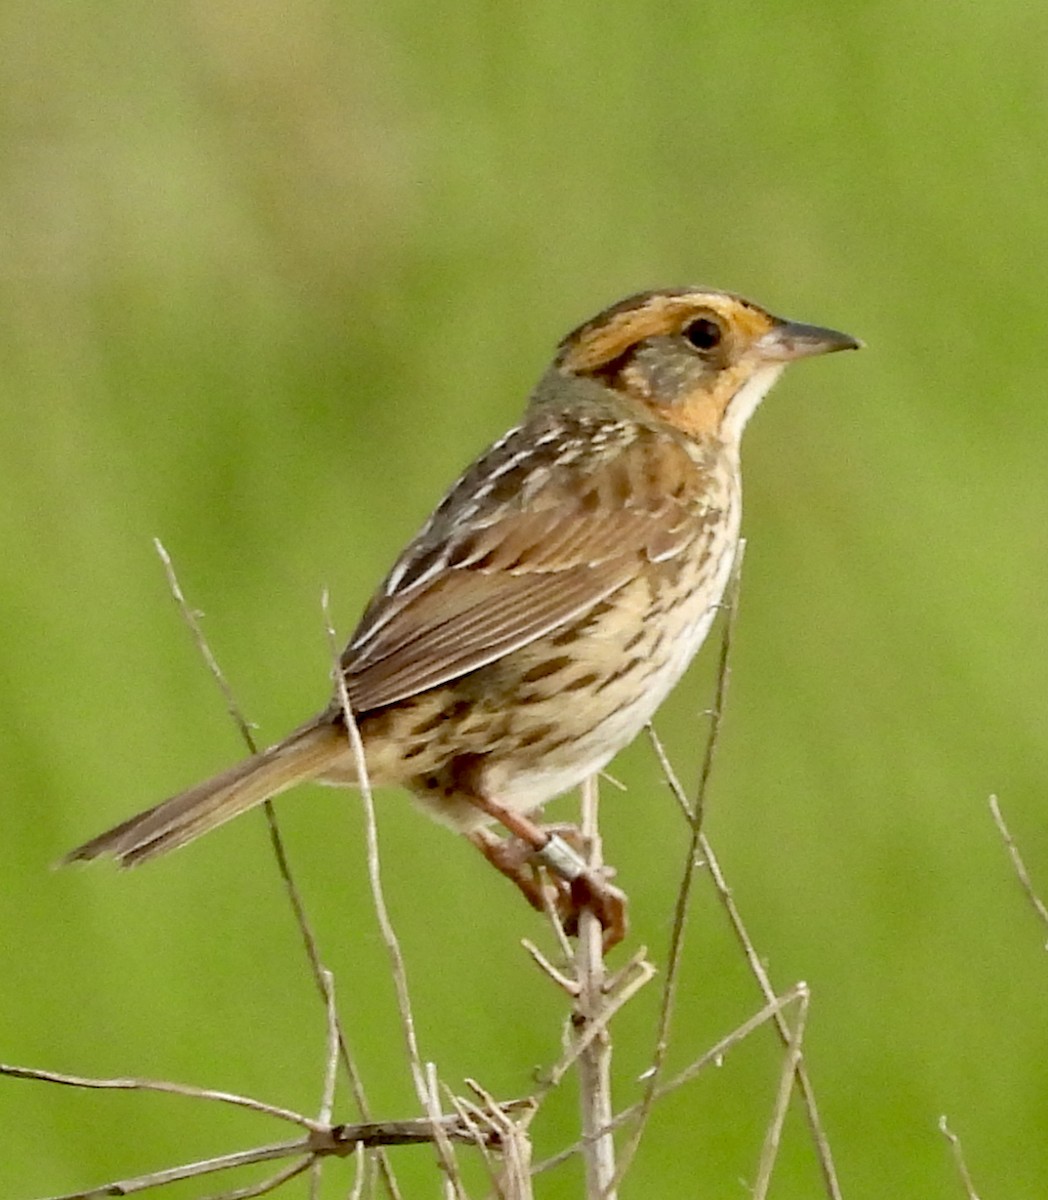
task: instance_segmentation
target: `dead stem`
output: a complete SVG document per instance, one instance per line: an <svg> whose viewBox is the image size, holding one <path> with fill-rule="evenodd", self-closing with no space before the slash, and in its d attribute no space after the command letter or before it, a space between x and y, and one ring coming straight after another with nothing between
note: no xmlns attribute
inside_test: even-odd
<svg viewBox="0 0 1048 1200"><path fill-rule="evenodd" d="M801 1060L802 1047L809 1006L809 994L806 983L798 983L798 1013L792 1034L784 1054L772 1118L766 1131L753 1192L753 1200L766 1200L773 1170L777 1159L781 1136L790 1100L794 1089L797 1066Z"/></svg>
<svg viewBox="0 0 1048 1200"><path fill-rule="evenodd" d="M751 1017L712 1046L686 1067L657 1089L655 1097L657 1101L686 1085L710 1065L720 1065L728 1052L763 1025L780 1017L787 1007L798 1000L804 985L800 984L775 998ZM533 1174L540 1174L552 1169L579 1153L584 1147L584 1142L580 1140L537 1164L533 1169ZM610 1132L639 1118L644 1101L640 1100L623 1110L612 1119L602 1133Z"/></svg>
<svg viewBox="0 0 1048 1200"><path fill-rule="evenodd" d="M190 606L181 586L172 559L159 539L154 539L154 545L163 565L170 590L203 660L225 699L227 709L250 753L258 753L250 722L246 718L200 624L199 613ZM314 982L321 997L327 1006L327 993L324 981L326 969L298 887L293 875L272 802L267 800L263 806L274 857L301 937ZM343 1028L336 1015L339 1052L359 1114L364 1122L371 1119L370 1107L363 1081ZM384 1151L378 1151L381 1176L390 1200L401 1200L398 1186L388 1157Z"/></svg>
<svg viewBox="0 0 1048 1200"><path fill-rule="evenodd" d="M606 1019L600 1019L605 1003L604 988L606 977L603 954L603 928L595 913L584 907L580 913L575 962L578 991L573 1014L574 1035L580 1044L577 1053L582 1137L587 1200L615 1200L615 1142L609 1127L613 1114L611 1087L612 1045ZM599 829L599 800L597 779L592 777L582 785L580 831L586 848L587 866L592 873L599 874L604 864Z"/></svg>
<svg viewBox="0 0 1048 1200"><path fill-rule="evenodd" d="M775 994L768 973L743 921L718 859L708 838L702 832L699 843L699 850L731 927L764 998L770 1002ZM802 1058L797 1067L797 1076L812 1137L820 1163L825 1187L830 1200L843 1200L830 1145L819 1113L813 1086ZM683 789L654 731L649 730L668 783L680 802L684 797ZM788 1046L792 1036L788 1025L779 1013L773 1016L776 1029L784 1046Z"/></svg>
<svg viewBox="0 0 1048 1200"><path fill-rule="evenodd" d="M623 1177L635 1157L651 1114L658 1085L668 1050L677 987L683 955L685 934L695 877L701 861L700 847L705 806L717 749L729 682L731 645L739 603L742 569L746 545L744 538L738 545L724 601L725 613L713 704L695 804L689 806L677 788L690 828L689 843L674 908L665 978L654 1046L637 1125L623 1152L618 1179Z"/></svg>
<svg viewBox="0 0 1048 1200"><path fill-rule="evenodd" d="M960 1139L950 1128L947 1122L947 1118L944 1114L939 1121L939 1129L950 1145L953 1160L964 1189L967 1200L979 1200L972 1178L968 1169Z"/></svg>
<svg viewBox="0 0 1048 1200"><path fill-rule="evenodd" d="M1021 886L1037 916L1048 928L1048 909L1037 893L1017 845L1002 815L998 799L995 795L990 795L989 802L991 813L1011 860L1013 868Z"/></svg>

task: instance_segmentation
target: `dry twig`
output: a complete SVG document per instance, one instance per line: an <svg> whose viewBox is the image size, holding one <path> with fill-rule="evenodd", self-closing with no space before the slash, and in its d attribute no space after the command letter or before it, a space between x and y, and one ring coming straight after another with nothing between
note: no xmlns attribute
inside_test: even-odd
<svg viewBox="0 0 1048 1200"><path fill-rule="evenodd" d="M688 804L679 788L674 789L689 823L690 835L686 858L674 908L666 972L651 1064L646 1077L645 1091L636 1128L623 1154L618 1174L621 1179L634 1159L652 1111L659 1081L667 1054L678 979L683 956L684 938L695 876L701 861L702 824L709 784L715 759L728 688L731 644L739 602L742 567L745 553L745 540L739 541L726 594L724 622L713 705L696 799L693 805ZM649 725L649 732L654 737L654 730Z"/></svg>
<svg viewBox="0 0 1048 1200"><path fill-rule="evenodd" d="M99 1079L6 1064L0 1064L0 1075L85 1089L124 1090L143 1091L177 1095L192 1099L217 1102L249 1110L302 1126L313 1133L327 1128L324 1123L294 1111L234 1093L204 1088L168 1081L129 1077Z"/></svg>
<svg viewBox="0 0 1048 1200"><path fill-rule="evenodd" d="M801 1060L803 1039L809 1004L809 994L806 983L801 982L796 985L798 996L798 1016L784 1056L772 1119L767 1129L758 1167L758 1173L753 1190L753 1200L766 1200L773 1169L777 1158L784 1122L795 1083L796 1070Z"/></svg>
<svg viewBox="0 0 1048 1200"><path fill-rule="evenodd" d="M608 1016L603 1015L605 1000L603 992L606 976L603 953L603 929L595 913L584 907L579 918L578 941L574 959L578 991L572 1019L575 1037L579 1043L577 1051L582 1136L587 1200L615 1200L615 1147L613 1134L608 1130L612 1117L611 1074L612 1048L607 1026ZM587 868L598 875L604 865L599 829L599 798L597 780L591 777L581 787L581 814L580 829L586 849Z"/></svg>
<svg viewBox="0 0 1048 1200"><path fill-rule="evenodd" d="M767 1191L795 1078L801 1087L831 1199L841 1196L803 1063L802 1049L809 994L803 983L776 997L741 922L701 825L723 715L744 543L740 545L729 591L714 704L695 804L688 802L653 730L652 741L672 791L688 821L691 837L675 910L654 1051L641 1100L613 1116L609 1021L656 973L642 948L613 976L608 975L603 956L603 929L593 911L580 912L578 944L570 953L571 973L554 967L531 943L524 944L538 966L573 998L572 1037L561 1061L551 1070L538 1099L501 1105L475 1084L481 1105L447 1094L454 1115L442 1112L440 1083L435 1067L421 1059L401 948L388 911L382 882L377 827L362 743L339 662L326 592L323 599L324 617L349 744L356 760L365 815L368 871L378 923L389 956L412 1080L426 1116L410 1121L332 1125L339 1059L343 1062L360 1111L367 1116L367 1100L338 1017L332 976L325 968L288 861L271 804L265 808L275 855L326 1013L327 1047L319 1115L313 1118L248 1097L161 1081L130 1079L102 1080L0 1065L2 1075L72 1086L165 1092L234 1105L299 1125L306 1132L299 1137L155 1172L50 1200L94 1200L106 1195L129 1195L155 1186L280 1159L294 1160L258 1183L221 1193L222 1200L244 1200L270 1192L309 1170L311 1197L318 1193L322 1163L326 1157L354 1157L356 1165L350 1200L360 1200L369 1184L368 1149L376 1149L386 1188L393 1200L399 1200L396 1182L381 1146L433 1143L449 1198L468 1200L455 1155L455 1143L477 1146L487 1163L496 1195L505 1200L531 1200L531 1177L580 1152L584 1157L588 1200L614 1200L657 1101L686 1083L769 1020L775 1022L786 1048L773 1113L763 1146L754 1195L762 1200ZM694 877L704 859L766 1000L764 1007L667 1082L662 1082ZM527 1127L542 1098L562 1081L572 1065L578 1069L582 1136L576 1144L532 1168ZM250 751L257 752L251 730L183 593L166 549L156 542L171 591ZM582 788L581 828L590 871L599 874L603 865L598 820L597 779ZM1048 914L1035 895L994 801L993 810L1020 878L1047 924ZM614 1131L631 1122L636 1124L626 1150L617 1166ZM801 1007L791 1030L783 1011L794 1002ZM959 1144L942 1124L963 1168ZM560 929L562 951L570 946ZM964 1170L971 1200L977 1200Z"/></svg>
<svg viewBox="0 0 1048 1200"><path fill-rule="evenodd" d="M322 607L338 695L346 728L346 735L354 757L365 820L368 874L373 903L381 934L388 953L408 1059L416 1094L424 1111L429 1112L440 1165L455 1196L460 1200L466 1200L459 1170L450 1141L443 1136L439 1108L439 1088L433 1064L422 1065L404 958L385 898L378 841L377 821L362 739L353 712L331 617L327 590L322 595Z"/></svg>
<svg viewBox="0 0 1048 1200"><path fill-rule="evenodd" d="M251 754L259 751L252 732L253 726L246 718L201 626L198 612L189 605L170 556L161 541L155 538L154 545L164 568L170 590L203 660L225 699L227 710ZM301 937L315 985L326 1006L328 993L325 983L327 972L297 884L293 876L273 804L267 800L263 806L274 857ZM359 1114L364 1122L372 1119L364 1084L337 1013L335 1019L340 1055ZM380 1169L384 1185L391 1200L402 1200L392 1168L385 1151L379 1151Z"/></svg>
<svg viewBox="0 0 1048 1200"><path fill-rule="evenodd" d="M569 1035L561 1059L544 1074L543 1085L534 1102L537 1108L575 1065L578 1075L582 1137L569 1153L582 1152L585 1162L587 1200L606 1200L616 1194L614 1127L611 1087L612 1044L607 1026L613 1017L655 974L655 968L647 960L646 948L640 948L621 969L609 976L603 957L603 930L597 916L586 907L580 912L577 945L573 950L564 935L552 906L548 915L569 964L564 970L555 966L527 939L522 940L525 948L539 969L573 1000ZM585 844L587 869L597 875L604 869L598 819L599 799L596 778L589 779L582 787L580 833Z"/></svg>
<svg viewBox="0 0 1048 1200"><path fill-rule="evenodd" d="M699 849L708 869L718 897L725 911L732 929L742 949L748 965L765 999L771 1003L775 995L768 973L743 921L717 857L705 833L700 835ZM842 1200L842 1194L829 1142L818 1109L813 1086L802 1059L797 1064L796 1073L810 1129L819 1160L826 1191L831 1200ZM648 730L669 784L680 802L686 802L683 789L654 730ZM773 1015L775 1027L784 1046L790 1046L792 1033L782 1015L778 1012Z"/></svg>
<svg viewBox="0 0 1048 1200"><path fill-rule="evenodd" d="M1017 845L1002 815L998 799L995 795L990 795L989 802L991 813L1010 857L1015 873L1033 909L1044 925L1048 928L1048 908L1037 893Z"/></svg>
<svg viewBox="0 0 1048 1200"><path fill-rule="evenodd" d="M154 1187L283 1158L301 1159L259 1185L222 1194L228 1198L262 1194L259 1187L269 1191L327 1157L347 1157L364 1148L427 1144L440 1140L476 1145L479 1138L496 1147L500 1141L499 1129L522 1107L521 1101L502 1105L486 1117L486 1124L464 1123L458 1115L430 1117L412 1120L331 1125L297 1112L237 1094L162 1081L129 1078L99 1079L0 1064L0 1075L88 1089L116 1089L180 1095L193 1100L208 1100L243 1108L303 1127L306 1131L302 1136L153 1172L48 1200L92 1200L96 1197L128 1195ZM322 1110L327 1106L334 1040L329 1037L329 1053Z"/></svg>
<svg viewBox="0 0 1048 1200"><path fill-rule="evenodd" d="M346 727L346 736L354 756L365 817L368 873L373 903L384 943L388 952L408 1058L417 1097L424 1108L428 1105L429 1091L418 1045L405 965L399 941L385 899L378 842L377 821L363 745L353 712L344 673L341 668L338 645L331 619L328 593L325 589L322 598L322 608L339 699Z"/></svg>
<svg viewBox="0 0 1048 1200"><path fill-rule="evenodd" d="M968 1169L959 1137L949 1128L946 1115L941 1115L939 1122L939 1129L950 1145L952 1156L959 1176L965 1190L966 1200L980 1200Z"/></svg>
<svg viewBox="0 0 1048 1200"><path fill-rule="evenodd" d="M781 1018L783 1011L798 1000L805 988L803 984L798 984L762 1007L759 1011L717 1042L668 1081L657 1088L655 1096L656 1101L682 1088L710 1065L720 1065L727 1053L767 1022ZM560 1165L580 1152L585 1143L578 1141L537 1164L533 1169L533 1175L543 1173ZM619 1112L602 1132L611 1132L637 1119L643 1113L644 1099Z"/></svg>

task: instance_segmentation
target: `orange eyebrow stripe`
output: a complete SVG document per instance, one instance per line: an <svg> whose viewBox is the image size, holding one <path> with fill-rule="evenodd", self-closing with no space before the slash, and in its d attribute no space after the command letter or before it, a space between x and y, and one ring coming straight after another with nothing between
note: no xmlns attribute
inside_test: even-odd
<svg viewBox="0 0 1048 1200"><path fill-rule="evenodd" d="M695 308L694 297L657 295L649 298L640 306L609 316L604 314L577 332L573 341L564 348L561 360L563 366L574 372L591 372L617 358L632 346L649 337L672 332L679 328L681 318Z"/></svg>

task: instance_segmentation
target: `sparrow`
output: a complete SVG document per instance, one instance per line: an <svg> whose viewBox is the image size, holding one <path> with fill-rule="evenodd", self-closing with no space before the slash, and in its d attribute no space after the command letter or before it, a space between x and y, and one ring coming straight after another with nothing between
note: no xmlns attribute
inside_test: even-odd
<svg viewBox="0 0 1048 1200"><path fill-rule="evenodd" d="M117 825L69 853L66 863L111 856L123 866L137 865L181 846L305 780L354 787L362 778L347 726L347 706L358 729L370 785L404 787L436 819L469 837L538 907L546 902L525 859L533 852L560 876L563 905L591 903L601 916L609 946L625 933L621 893L591 873L571 847L530 819L546 802L598 772L648 723L703 643L720 605L736 554L741 520L740 442L747 422L788 363L862 345L856 338L830 329L785 320L734 294L697 286L639 293L614 304L567 335L532 394L522 419L464 470L395 564L369 603L340 660L341 681L329 706L271 747ZM498 822L514 836L499 839L490 828Z"/></svg>

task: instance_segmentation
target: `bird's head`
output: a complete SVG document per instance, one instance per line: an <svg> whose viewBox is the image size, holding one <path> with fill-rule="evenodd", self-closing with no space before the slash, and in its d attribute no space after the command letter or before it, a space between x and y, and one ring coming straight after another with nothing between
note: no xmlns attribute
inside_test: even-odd
<svg viewBox="0 0 1048 1200"><path fill-rule="evenodd" d="M748 419L788 363L803 358L862 346L857 338L829 329L785 320L736 295L708 289L690 288L641 293L623 300L574 330L561 344L553 367L556 373L595 381L653 417L696 439L714 436L729 444L737 443Z"/></svg>

